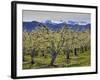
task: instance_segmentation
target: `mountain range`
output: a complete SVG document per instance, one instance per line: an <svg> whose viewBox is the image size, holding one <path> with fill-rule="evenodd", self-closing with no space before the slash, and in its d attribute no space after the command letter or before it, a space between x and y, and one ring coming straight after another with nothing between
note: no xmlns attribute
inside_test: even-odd
<svg viewBox="0 0 100 80"><path fill-rule="evenodd" d="M32 31L32 29L34 29L38 26L44 25L48 27L49 29L56 30L60 29L64 26L67 25L67 27L73 30L78 31L83 31L87 29L91 29L91 24L90 23L82 22L69 21L65 22L61 21L55 21L48 20L41 22L35 21L27 22L23 22L23 30Z"/></svg>

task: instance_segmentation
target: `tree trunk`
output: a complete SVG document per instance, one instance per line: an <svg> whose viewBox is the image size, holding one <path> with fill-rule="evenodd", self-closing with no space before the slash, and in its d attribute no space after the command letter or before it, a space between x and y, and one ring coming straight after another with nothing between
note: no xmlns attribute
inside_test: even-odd
<svg viewBox="0 0 100 80"><path fill-rule="evenodd" d="M54 64L54 62L57 56L57 52L53 52L52 54L52 58L50 64L52 67Z"/></svg>
<svg viewBox="0 0 100 80"><path fill-rule="evenodd" d="M23 52L23 63L25 61L24 54Z"/></svg>
<svg viewBox="0 0 100 80"><path fill-rule="evenodd" d="M34 64L35 63L34 59L35 53L35 49L32 49L31 54L31 64Z"/></svg>
<svg viewBox="0 0 100 80"><path fill-rule="evenodd" d="M33 56L31 56L31 64L34 64L35 62Z"/></svg>
<svg viewBox="0 0 100 80"><path fill-rule="evenodd" d="M43 58L44 54L44 50L41 50L42 56Z"/></svg>
<svg viewBox="0 0 100 80"><path fill-rule="evenodd" d="M23 61L25 61L25 57L24 59L25 53L25 47L23 47Z"/></svg>
<svg viewBox="0 0 100 80"><path fill-rule="evenodd" d="M67 64L71 63L70 62L70 50L68 48L66 52L66 56Z"/></svg>
<svg viewBox="0 0 100 80"><path fill-rule="evenodd" d="M84 50L82 45L81 48L81 53L84 53Z"/></svg>
<svg viewBox="0 0 100 80"><path fill-rule="evenodd" d="M88 49L86 45L85 47L85 51L89 50Z"/></svg>
<svg viewBox="0 0 100 80"><path fill-rule="evenodd" d="M77 52L77 48L74 48L74 52L75 56L78 56Z"/></svg>

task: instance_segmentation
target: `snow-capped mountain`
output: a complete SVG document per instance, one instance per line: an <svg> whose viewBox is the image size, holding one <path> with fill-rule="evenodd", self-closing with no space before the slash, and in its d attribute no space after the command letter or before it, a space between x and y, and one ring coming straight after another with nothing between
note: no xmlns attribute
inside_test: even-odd
<svg viewBox="0 0 100 80"><path fill-rule="evenodd" d="M32 29L36 29L34 28L41 25L44 25L48 27L50 29L57 30L61 28L66 25L68 25L65 27L69 27L69 28L74 30L81 31L88 29L92 28L91 27L91 24L86 22L80 21L82 22L72 21L71 20L64 22L66 21L58 21L50 20L46 20L41 22L36 21L28 22L23 22L23 30L26 29L24 30L31 31Z"/></svg>

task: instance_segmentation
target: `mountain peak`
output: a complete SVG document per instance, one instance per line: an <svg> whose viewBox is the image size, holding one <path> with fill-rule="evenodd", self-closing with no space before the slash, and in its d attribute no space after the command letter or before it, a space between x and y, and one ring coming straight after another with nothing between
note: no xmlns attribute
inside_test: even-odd
<svg viewBox="0 0 100 80"><path fill-rule="evenodd" d="M62 20L58 21L60 20L46 20L42 22L44 23L48 23L59 24L64 22Z"/></svg>
<svg viewBox="0 0 100 80"><path fill-rule="evenodd" d="M67 27L72 28L70 29L74 30L78 29L80 31L84 30L89 29L91 28L91 24L86 22L81 21L81 22L74 21L70 20L66 22L62 21L46 20L41 22L35 21L27 22L23 22L23 29L30 31L33 29L34 29L39 26L41 27L42 26L46 26L50 29L54 30L58 30L62 28L64 26L65 26L66 23Z"/></svg>

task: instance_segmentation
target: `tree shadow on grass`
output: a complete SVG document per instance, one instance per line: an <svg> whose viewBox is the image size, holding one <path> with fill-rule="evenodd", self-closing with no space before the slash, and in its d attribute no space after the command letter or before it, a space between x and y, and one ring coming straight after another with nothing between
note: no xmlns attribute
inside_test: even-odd
<svg viewBox="0 0 100 80"><path fill-rule="evenodd" d="M23 69L36 69L49 68L58 68L60 66L58 65L53 64L55 65L53 65L42 63L37 62L33 64L32 64L29 62L22 64L24 65Z"/></svg>

